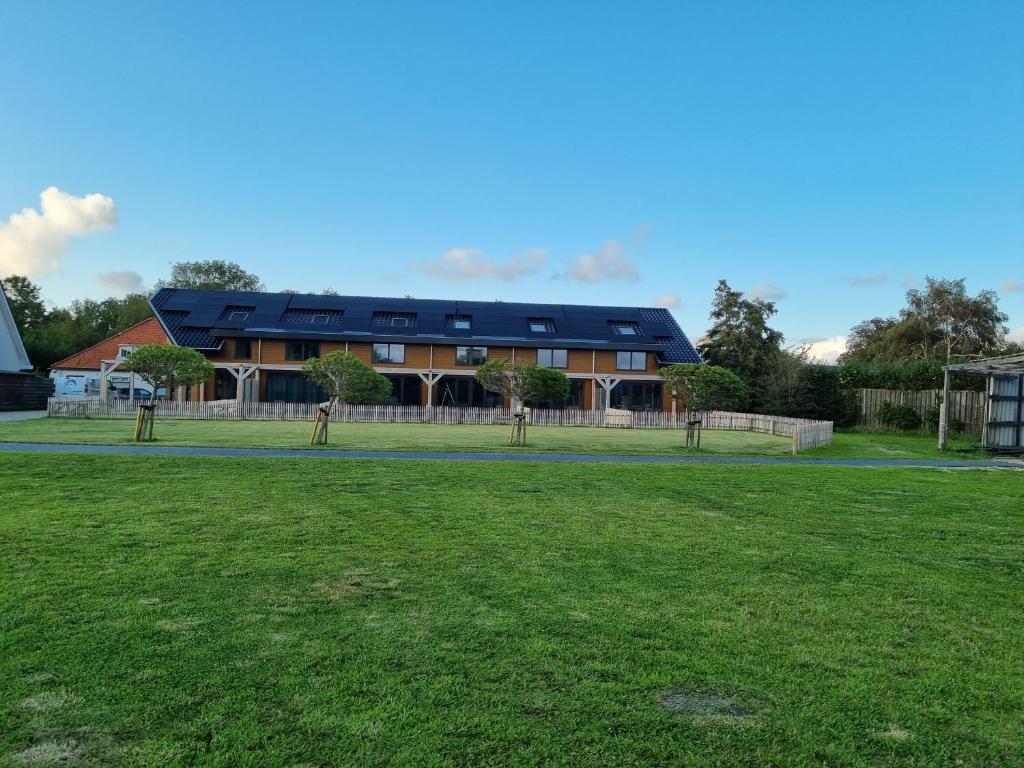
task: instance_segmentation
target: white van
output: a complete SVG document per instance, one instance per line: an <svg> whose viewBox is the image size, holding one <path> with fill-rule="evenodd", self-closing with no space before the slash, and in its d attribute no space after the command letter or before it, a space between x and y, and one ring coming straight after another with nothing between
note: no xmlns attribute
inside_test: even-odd
<svg viewBox="0 0 1024 768"><path fill-rule="evenodd" d="M71 398L100 397L100 380L98 375L94 375L88 372L78 373L72 373L53 371L50 375L54 382L54 397L67 397Z"/></svg>

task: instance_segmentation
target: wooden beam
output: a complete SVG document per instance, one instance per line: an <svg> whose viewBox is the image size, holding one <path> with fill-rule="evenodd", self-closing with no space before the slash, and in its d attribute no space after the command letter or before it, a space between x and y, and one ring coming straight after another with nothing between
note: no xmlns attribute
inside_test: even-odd
<svg viewBox="0 0 1024 768"><path fill-rule="evenodd" d="M951 393L951 374L949 369L945 369L944 374L942 402L940 406L938 446L939 450L946 451L948 443L948 432L949 404Z"/></svg>

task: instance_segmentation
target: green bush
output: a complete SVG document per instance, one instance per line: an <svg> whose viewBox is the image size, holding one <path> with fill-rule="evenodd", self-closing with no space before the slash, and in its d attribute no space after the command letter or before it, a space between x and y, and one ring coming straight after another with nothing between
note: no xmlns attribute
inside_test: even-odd
<svg viewBox="0 0 1024 768"><path fill-rule="evenodd" d="M940 405L936 404L926 409L923 416L925 426L928 431L934 433L938 432L940 416ZM959 418L954 417L949 419L948 424L948 430L950 434L962 434L966 428L966 424Z"/></svg>
<svg viewBox="0 0 1024 768"><path fill-rule="evenodd" d="M885 427L899 431L915 431L922 428L922 418L912 406L886 402L877 409L877 416L879 420Z"/></svg>

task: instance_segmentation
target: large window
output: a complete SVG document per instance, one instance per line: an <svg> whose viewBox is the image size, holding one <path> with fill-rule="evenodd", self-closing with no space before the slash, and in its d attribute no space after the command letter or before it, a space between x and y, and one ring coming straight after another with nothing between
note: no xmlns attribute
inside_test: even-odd
<svg viewBox="0 0 1024 768"><path fill-rule="evenodd" d="M303 361L310 358L319 357L320 351L320 345L316 342L286 342L285 351L285 359L289 361Z"/></svg>
<svg viewBox="0 0 1024 768"><path fill-rule="evenodd" d="M616 353L616 364L617 370L622 370L645 371L647 367L647 352L636 352L620 351Z"/></svg>
<svg viewBox="0 0 1024 768"><path fill-rule="evenodd" d="M474 378L467 376L455 376L447 375L436 383L433 388L435 404L441 406L482 407L491 407L500 406L503 401L501 395L485 390Z"/></svg>
<svg viewBox="0 0 1024 768"><path fill-rule="evenodd" d="M537 350L537 365L550 368L567 368L567 361L568 353L566 349L546 349L542 348Z"/></svg>
<svg viewBox="0 0 1024 768"><path fill-rule="evenodd" d="M372 347L372 360L374 363L397 364L401 364L405 362L405 344L374 343Z"/></svg>
<svg viewBox="0 0 1024 768"><path fill-rule="evenodd" d="M631 382L623 381L616 385L612 390L609 404L611 408L624 409L638 411L662 411L663 384L659 382Z"/></svg>
<svg viewBox="0 0 1024 768"><path fill-rule="evenodd" d="M251 341L247 340L236 340L234 343L234 356L236 360L250 360L252 357L252 348Z"/></svg>
<svg viewBox="0 0 1024 768"><path fill-rule="evenodd" d="M487 361L487 347L460 346L456 348L456 355L455 364L461 366L474 366L481 365Z"/></svg>
<svg viewBox="0 0 1024 768"><path fill-rule="evenodd" d="M266 376L266 399L271 402L294 402L317 403L326 401L328 397L321 388L316 385L300 372L276 371L267 371Z"/></svg>

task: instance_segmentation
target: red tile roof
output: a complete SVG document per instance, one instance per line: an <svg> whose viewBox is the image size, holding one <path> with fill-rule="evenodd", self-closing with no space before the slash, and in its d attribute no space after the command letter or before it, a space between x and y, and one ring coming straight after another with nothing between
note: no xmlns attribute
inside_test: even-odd
<svg viewBox="0 0 1024 768"><path fill-rule="evenodd" d="M166 344L170 341L156 317L151 317L112 336L51 365L51 369L84 370L100 370L101 361L116 359L121 345Z"/></svg>

